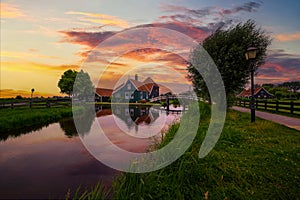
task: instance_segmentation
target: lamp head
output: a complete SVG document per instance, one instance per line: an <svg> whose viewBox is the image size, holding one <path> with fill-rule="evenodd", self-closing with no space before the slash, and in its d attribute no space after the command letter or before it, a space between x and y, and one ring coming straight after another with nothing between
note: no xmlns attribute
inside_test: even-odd
<svg viewBox="0 0 300 200"><path fill-rule="evenodd" d="M256 56L258 49L255 47L249 47L246 51L245 55L246 59L247 60L251 60L256 58Z"/></svg>

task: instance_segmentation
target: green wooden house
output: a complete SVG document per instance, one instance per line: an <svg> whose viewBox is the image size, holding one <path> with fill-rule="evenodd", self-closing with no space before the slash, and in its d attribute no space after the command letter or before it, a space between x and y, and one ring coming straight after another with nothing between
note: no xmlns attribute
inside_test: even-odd
<svg viewBox="0 0 300 200"><path fill-rule="evenodd" d="M139 102L143 100L148 101L152 98L160 96L159 95L159 85L156 83L149 77L145 80L142 82L138 80L138 75L135 75L135 79L129 79L124 83L117 87L112 94L112 101L117 102Z"/></svg>

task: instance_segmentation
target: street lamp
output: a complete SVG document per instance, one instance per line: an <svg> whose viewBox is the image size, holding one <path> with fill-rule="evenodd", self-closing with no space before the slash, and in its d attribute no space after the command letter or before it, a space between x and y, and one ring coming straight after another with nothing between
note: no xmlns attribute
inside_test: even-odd
<svg viewBox="0 0 300 200"><path fill-rule="evenodd" d="M255 47L249 47L246 52L245 54L246 60L249 60L250 62L251 81L251 99L250 103L251 115L251 122L255 122L255 113L254 96L254 59L256 58L257 50L259 50Z"/></svg>

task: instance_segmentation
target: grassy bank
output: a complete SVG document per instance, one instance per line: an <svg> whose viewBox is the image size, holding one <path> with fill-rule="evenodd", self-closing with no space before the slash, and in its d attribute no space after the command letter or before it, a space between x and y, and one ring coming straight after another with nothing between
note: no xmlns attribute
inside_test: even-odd
<svg viewBox="0 0 300 200"><path fill-rule="evenodd" d="M201 109L201 124L199 127L198 134L189 150L179 159L167 167L150 173L138 174L125 173L115 182L113 199L226 199L297 199L299 192L300 156L299 152L300 136L299 132L271 122L259 119L253 124L250 123L250 115L245 113L229 110L226 120L226 123L221 136L215 148L203 159L198 159L198 152L206 133L209 122L209 116L207 106ZM163 142L158 146L161 147L168 143L176 132L178 125L174 125L169 131ZM93 190L90 194L94 194Z"/></svg>
<svg viewBox="0 0 300 200"><path fill-rule="evenodd" d="M48 124L59 120L65 117L69 117L72 116L72 108L70 107L57 107L47 108L32 108L32 109L25 107L27 108L7 109L0 109L0 133L3 134L17 130L22 129L26 129L43 124Z"/></svg>

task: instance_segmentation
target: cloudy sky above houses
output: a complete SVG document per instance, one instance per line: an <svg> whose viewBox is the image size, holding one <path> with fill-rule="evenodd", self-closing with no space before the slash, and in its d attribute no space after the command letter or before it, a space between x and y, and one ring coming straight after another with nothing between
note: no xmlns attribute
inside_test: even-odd
<svg viewBox="0 0 300 200"><path fill-rule="evenodd" d="M269 49L266 63L260 67L256 76L256 83L278 83L286 81L300 80L300 26L299 19L300 2L295 0L287 2L278 0L253 1L215 0L126 0L88 0L55 0L51 1L39 0L1 0L1 97L15 96L19 94L25 96L30 93L31 88L35 88L37 95L56 95L60 93L57 83L62 73L68 69L78 70L82 68L88 70L96 69L97 73L91 75L93 81L101 87L114 88L119 79L133 77L135 73L139 74L140 80L150 76L156 81L167 86L174 85L178 88L185 88L188 83L184 77L186 73L186 67L185 60L167 48L170 43L178 49L182 48L184 41L174 40L176 33L184 34L198 42L202 41L217 28L225 28L252 19L273 38L272 45ZM162 28L174 31L174 35L163 36L150 28ZM135 32L125 39L121 34L139 29L150 29L150 32ZM151 43L153 48L141 48L136 44ZM112 41L101 48L97 48L113 37ZM182 54L188 55L189 50L185 50ZM117 54L117 58L113 57Z"/></svg>

